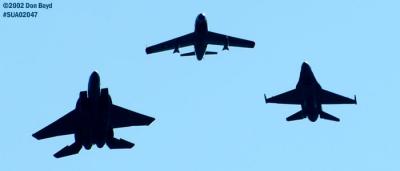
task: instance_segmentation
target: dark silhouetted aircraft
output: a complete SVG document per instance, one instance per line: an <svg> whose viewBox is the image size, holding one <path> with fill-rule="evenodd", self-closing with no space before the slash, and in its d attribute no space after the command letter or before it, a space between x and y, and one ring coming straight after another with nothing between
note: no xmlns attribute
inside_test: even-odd
<svg viewBox="0 0 400 171"><path fill-rule="evenodd" d="M357 104L356 96L354 96L354 100L328 91L321 88L314 75L309 65L305 62L301 66L301 71L299 80L295 89L289 91L276 96L267 99L264 93L265 102L268 103L291 104L301 105L302 110L286 118L287 121L299 120L308 117L309 121L315 122L318 118L318 116L323 119L340 122L340 119L327 113L323 111L321 105L324 104Z"/></svg>
<svg viewBox="0 0 400 171"><path fill-rule="evenodd" d="M194 52L192 52L181 54L181 56L192 56L196 55L197 59L201 61L204 55L213 55L218 53L216 52L206 51L208 44L217 45L223 45L223 50L229 50L229 46L233 46L250 48L254 48L255 42L225 35L208 31L207 21L204 14L199 14L196 19L194 32L185 35L150 47L146 48L146 53L149 54L173 49L173 53L179 53L179 48L194 45Z"/></svg>
<svg viewBox="0 0 400 171"><path fill-rule="evenodd" d="M90 77L88 87L88 92L84 91L81 91L76 106L76 108L48 126L33 134L33 137L39 140L52 137L71 134L74 134L75 142L54 154L54 157L58 158L76 154L81 150L82 146L89 150L94 143L97 147L102 148L106 144L111 149L119 149L132 148L134 144L123 139L115 139L113 129L118 128L131 126L148 125L152 123L155 119L123 108L113 104L107 88L101 89L100 91L100 78L97 72L93 72Z"/></svg>

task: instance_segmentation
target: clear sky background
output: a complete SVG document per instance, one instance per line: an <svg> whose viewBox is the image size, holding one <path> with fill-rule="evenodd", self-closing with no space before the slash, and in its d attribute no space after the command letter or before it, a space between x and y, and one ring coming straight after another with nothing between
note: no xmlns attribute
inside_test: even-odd
<svg viewBox="0 0 400 171"><path fill-rule="evenodd" d="M373 171L380 170L393 171L400 170L399 100L400 46L399 1L343 0L263 1L259 0L237 1L153 1L103 1L53 0L53 9L40 11L37 19L0 18L1 41L0 74L1 84L0 113L1 117L0 170L100 170L183 171L264 171L268 170L289 171ZM30 135L48 125L74 108L80 91L86 90L89 77L94 69L101 75L102 87L108 87L114 104L157 118L149 127L131 127L115 130L115 136L134 142L136 146L129 150L110 150L106 147L99 150L95 145L91 150L83 150L77 155L56 160L52 155L75 140L72 135L38 141ZM323 110L342 119L339 123L323 120L312 123L306 119L295 122L286 122L286 117L300 110L300 106L264 104L263 93L271 96L293 89L298 81L301 63L308 60L317 79L323 88L349 97L358 96L358 105L323 106ZM201 62L192 57L183 58L169 51L150 55L145 55L145 47L183 35L193 31L195 18L201 11L207 15L209 30L256 41L255 49L235 48L220 53L222 46L209 46L209 50L220 51L218 55L205 57ZM186 53L194 49L190 47L180 50Z"/></svg>

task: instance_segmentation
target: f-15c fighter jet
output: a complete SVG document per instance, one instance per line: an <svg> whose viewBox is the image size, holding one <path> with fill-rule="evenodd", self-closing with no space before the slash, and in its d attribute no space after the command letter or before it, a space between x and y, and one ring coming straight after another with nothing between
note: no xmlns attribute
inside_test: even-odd
<svg viewBox="0 0 400 171"><path fill-rule="evenodd" d="M291 104L301 105L302 110L286 118L287 121L299 120L308 117L309 121L315 122L318 118L318 116L323 119L334 121L340 121L340 119L323 111L321 105L324 104L357 104L356 96L352 99L330 92L321 88L314 75L309 65L305 61L302 65L299 80L295 89L289 91L276 96L267 99L264 93L265 102L268 103Z"/></svg>
<svg viewBox="0 0 400 171"><path fill-rule="evenodd" d="M81 150L82 146L89 150L94 143L97 147L102 148L106 144L111 149L125 149L132 148L134 144L123 139L118 139L114 137L113 129L118 128L132 126L149 125L156 119L123 108L113 104L107 88L100 89L100 78L97 72L93 72L90 77L88 87L88 91L81 91L75 109L68 113L64 116L32 135L39 140L52 137L71 134L74 134L75 142L65 147L53 155L58 158L76 154Z"/></svg>

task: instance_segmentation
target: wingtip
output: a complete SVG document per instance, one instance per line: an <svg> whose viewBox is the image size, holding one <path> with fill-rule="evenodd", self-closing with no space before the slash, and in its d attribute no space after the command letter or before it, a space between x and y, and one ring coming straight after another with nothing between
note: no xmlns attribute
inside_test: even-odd
<svg viewBox="0 0 400 171"><path fill-rule="evenodd" d="M39 137L38 134L39 133L36 133L32 134L32 136L33 137L38 140L39 140L43 139Z"/></svg>
<svg viewBox="0 0 400 171"><path fill-rule="evenodd" d="M58 159L62 157L57 153L56 153L52 155L54 156L53 157L57 158Z"/></svg>
<svg viewBox="0 0 400 171"><path fill-rule="evenodd" d="M39 140L37 136L35 135L37 134L32 134L32 138L33 137L38 140Z"/></svg>
<svg viewBox="0 0 400 171"><path fill-rule="evenodd" d="M155 118L153 117L148 116L150 117L148 122L146 122L148 123L144 125L148 126L151 125L155 120Z"/></svg>
<svg viewBox="0 0 400 171"><path fill-rule="evenodd" d="M264 96L265 103L269 103L267 101L267 97L265 93Z"/></svg>

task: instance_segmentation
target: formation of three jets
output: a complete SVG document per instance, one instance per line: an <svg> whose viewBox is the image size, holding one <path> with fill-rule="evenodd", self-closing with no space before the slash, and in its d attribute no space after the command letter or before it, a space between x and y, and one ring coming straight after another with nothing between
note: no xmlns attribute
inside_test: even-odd
<svg viewBox="0 0 400 171"><path fill-rule="evenodd" d="M268 103L295 104L301 105L302 110L288 117L287 121L299 120L308 117L310 121L315 122L319 116L321 118L334 121L339 121L341 120L323 111L322 110L321 104L357 104L355 96L353 100L322 89L318 82L316 80L312 72L310 67L307 63L303 63L302 66L299 81L295 89L274 97L268 98L265 97L265 102ZM146 53L149 54L173 49L173 53L179 53L179 48L194 45L194 52L183 53L181 56L191 56L196 55L198 60L202 60L205 55L217 54L217 52L212 52L206 50L208 44L217 45L222 45L224 50L229 50L229 46L233 46L250 48L254 48L256 42L208 31L207 21L204 14L199 14L196 19L194 32L185 35L150 47L146 48Z"/></svg>
<svg viewBox="0 0 400 171"><path fill-rule="evenodd" d="M97 72L93 72L90 77L88 87L88 91L81 91L75 109L65 115L51 124L35 133L32 136L39 140L62 135L74 134L75 142L65 147L53 155L58 158L76 154L81 150L82 146L86 149L90 149L92 145L102 148L105 144L111 149L117 149L132 148L134 144L123 139L118 139L114 137L113 129L118 128L131 126L150 125L155 119L121 107L113 104L107 88L100 89L100 78ZM322 89L313 74L310 67L307 63L303 63L301 70L299 81L295 89L279 95L269 98L264 95L266 103L297 104L301 105L302 110L288 117L287 121L299 120L308 117L310 121L315 122L318 117L334 121L338 121L340 119L322 111L321 104L357 104L356 98L350 99ZM222 45L224 50L228 50L230 46L253 48L256 44L252 41L246 40L208 31L207 22L204 14L199 14L196 19L194 32L147 48L146 49L147 54L173 49L175 53L179 53L179 48L194 45L194 51L192 52L181 54L181 56L196 56L199 61L206 55L218 54L207 50L207 44Z"/></svg>

